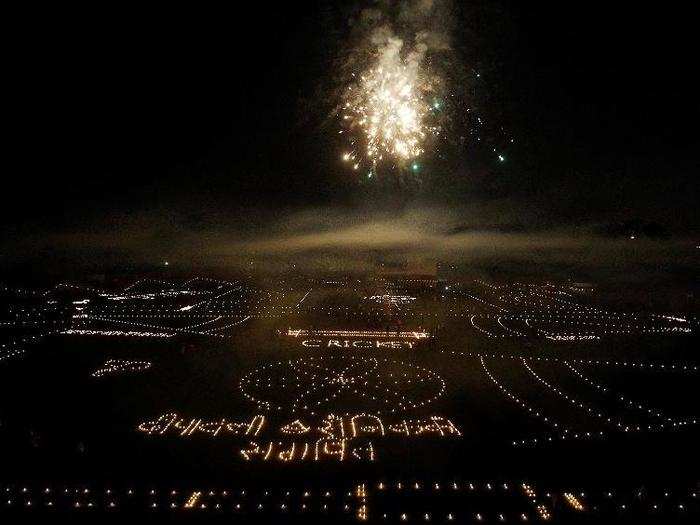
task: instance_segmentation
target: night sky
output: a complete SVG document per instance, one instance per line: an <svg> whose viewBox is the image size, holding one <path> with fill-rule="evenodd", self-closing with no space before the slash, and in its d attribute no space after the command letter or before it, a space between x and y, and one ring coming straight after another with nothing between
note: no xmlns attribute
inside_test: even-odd
<svg viewBox="0 0 700 525"><path fill-rule="evenodd" d="M625 238L632 234L651 239L691 239L698 234L698 95L694 19L680 8L664 4L590 2L455 2L453 46L465 70L481 72L481 83L474 102L493 128L506 129L515 139L503 163L478 148L451 149L447 159L432 159L421 189L388 204L341 166L327 92L334 79L334 66L348 36L348 20L366 3L304 2L242 5L216 12L129 9L119 6L79 9L27 10L6 15L5 111L6 145L2 215L2 265L9 268L38 254L60 252L65 262L74 253L101 253L108 246L132 259L160 260L128 242L134 231L148 231L156 246L187 244L185 232L221 246L224 237L259 241L294 229L326 232L348 215L352 224L379 213L383 220L419 207L450 218L441 231L545 232L584 229L587 235ZM309 217L315 213L321 218L317 227ZM278 223L291 216L286 229Z"/></svg>

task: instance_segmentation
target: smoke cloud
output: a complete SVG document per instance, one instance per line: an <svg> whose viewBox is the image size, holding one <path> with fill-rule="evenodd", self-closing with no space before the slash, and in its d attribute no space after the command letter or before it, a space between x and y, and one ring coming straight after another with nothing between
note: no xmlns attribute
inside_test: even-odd
<svg viewBox="0 0 700 525"><path fill-rule="evenodd" d="M351 18L352 35L349 46L346 66L354 70L359 62L364 62L375 57L378 65L392 64L399 60L409 69L415 71L423 64L429 53L445 52L450 50L451 31L453 26L452 3L447 0L414 0L403 2L394 2L386 1L378 2L372 7L363 9L356 18Z"/></svg>
<svg viewBox="0 0 700 525"><path fill-rule="evenodd" d="M58 268L62 259L69 260L72 268L102 270L110 266L157 265L168 259L172 268L187 271L243 272L350 273L368 273L391 270L434 274L438 263L455 265L465 272L502 272L517 276L530 274L551 277L579 278L602 272L624 277L634 273L640 279L664 267L670 273L692 271L697 261L697 250L691 239L660 240L622 237L611 238L598 234L596 224L519 231L517 215L507 201L473 205L471 209L411 207L397 213L354 211L337 208L311 208L279 214L276 220L242 226L236 221L198 227L187 225L179 218L148 215L110 217L100 228L33 238L29 235L16 249L44 260L48 255ZM486 217L498 217L496 222Z"/></svg>

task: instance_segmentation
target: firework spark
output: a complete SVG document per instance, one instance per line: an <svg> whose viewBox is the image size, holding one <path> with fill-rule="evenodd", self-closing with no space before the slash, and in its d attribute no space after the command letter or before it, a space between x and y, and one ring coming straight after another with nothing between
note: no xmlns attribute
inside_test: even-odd
<svg viewBox="0 0 700 525"><path fill-rule="evenodd" d="M341 158L356 170L369 165L371 175L382 161L388 161L393 165L401 166L413 162L424 153L427 139L438 134L440 128L430 124L431 118L440 108L440 103L431 98L433 84L423 79L415 64L404 64L396 54L388 63L381 63L359 75L353 75L354 81L346 90L341 115L343 128L341 132L347 134L350 147Z"/></svg>

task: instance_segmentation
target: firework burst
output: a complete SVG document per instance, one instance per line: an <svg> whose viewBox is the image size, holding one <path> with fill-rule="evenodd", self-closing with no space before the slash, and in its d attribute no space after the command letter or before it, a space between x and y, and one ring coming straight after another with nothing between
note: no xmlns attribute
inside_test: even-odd
<svg viewBox="0 0 700 525"><path fill-rule="evenodd" d="M379 64L358 75L353 74L353 80L345 91L340 115L342 128L339 132L346 135L349 143L341 158L355 170L369 168L369 176L376 171L381 163L396 168L400 168L414 162L424 153L430 139L438 135L440 127L436 125L436 112L442 107L435 95L435 80L427 80L415 62L404 63L396 53L388 59L379 60Z"/></svg>

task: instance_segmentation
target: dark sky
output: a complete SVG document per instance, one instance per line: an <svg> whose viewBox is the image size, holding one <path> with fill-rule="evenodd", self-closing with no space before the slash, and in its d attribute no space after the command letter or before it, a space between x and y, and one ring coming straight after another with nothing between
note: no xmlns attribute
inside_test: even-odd
<svg viewBox="0 0 700 525"><path fill-rule="evenodd" d="M343 45L352 5L310 1L237 5L224 11L150 10L116 7L34 9L6 15L5 112L6 148L3 189L3 247L12 246L29 234L35 237L114 228L115 217L144 216L187 228L215 228L221 219L247 224L253 233L282 210L302 210L306 207L357 207L364 194L336 162L338 154L325 119L328 106L322 88L333 81L333 61ZM601 230L626 233L628 226L677 236L698 233L698 97L695 19L677 4L629 2L522 2L498 0L459 2L454 47L462 53L465 67L482 70L485 83L478 104L493 123L505 126L517 140L504 164L493 163L475 153L449 165L459 167L433 179L414 200L451 203L505 202L511 210L523 210L527 220L514 220L513 228L534 230L562 225L597 224Z"/></svg>

